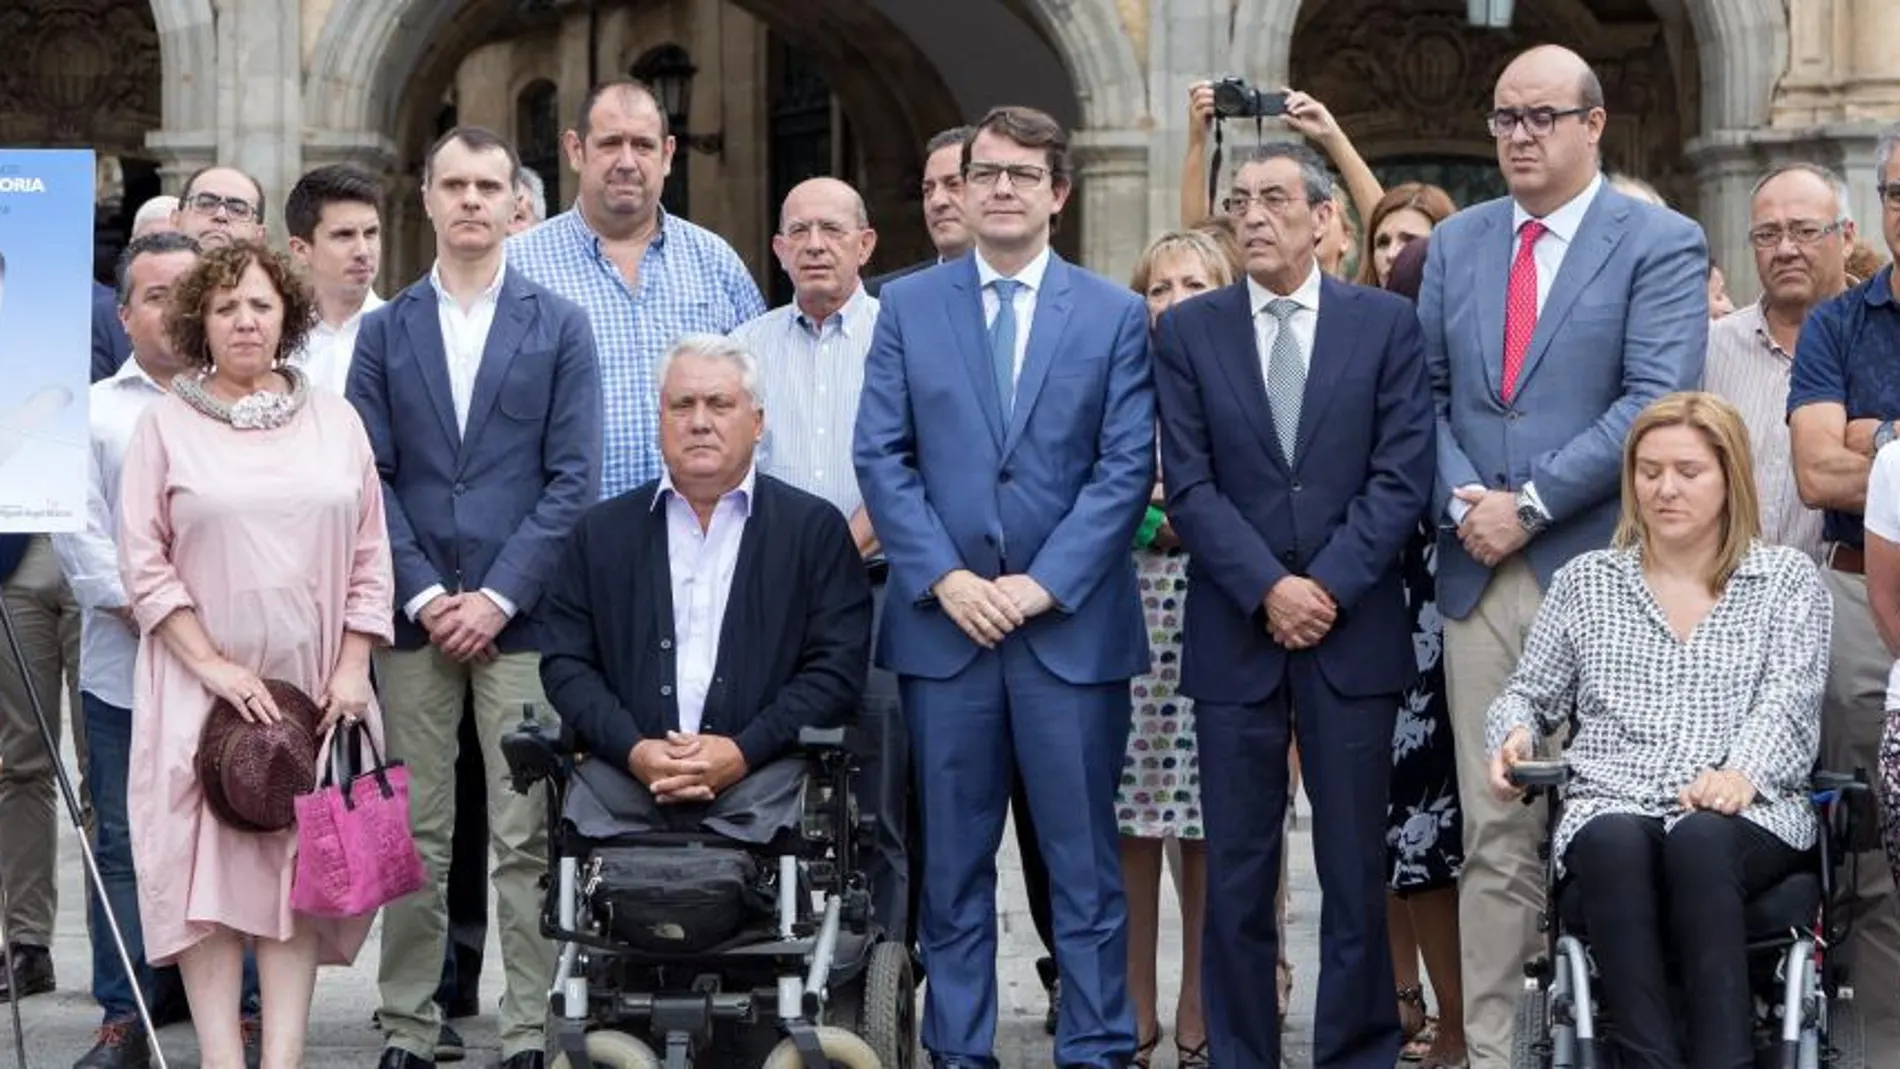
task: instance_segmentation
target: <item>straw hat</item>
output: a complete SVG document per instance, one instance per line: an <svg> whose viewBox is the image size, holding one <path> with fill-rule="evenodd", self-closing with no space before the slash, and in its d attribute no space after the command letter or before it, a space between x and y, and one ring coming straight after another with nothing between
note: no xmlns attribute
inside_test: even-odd
<svg viewBox="0 0 1900 1069"><path fill-rule="evenodd" d="M247 832L268 833L289 829L295 822L294 798L316 790L317 727L322 717L314 701L297 687L281 680L267 680L263 683L284 718L275 724L248 722L228 701L218 700L203 727L196 756L196 772L213 816L230 827Z"/></svg>

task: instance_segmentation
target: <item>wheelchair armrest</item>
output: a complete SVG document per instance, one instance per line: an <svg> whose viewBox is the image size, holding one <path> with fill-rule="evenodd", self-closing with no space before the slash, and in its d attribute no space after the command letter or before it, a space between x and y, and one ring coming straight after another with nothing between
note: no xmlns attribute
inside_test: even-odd
<svg viewBox="0 0 1900 1069"><path fill-rule="evenodd" d="M1825 770L1816 770L1811 776L1809 789L1811 793L1818 794L1837 792L1844 794L1865 792L1871 790L1866 773L1860 770L1852 774Z"/></svg>
<svg viewBox="0 0 1900 1069"><path fill-rule="evenodd" d="M502 737L500 745L508 770L512 789L519 793L525 793L536 783L557 778L562 773L564 761L573 753L573 739L565 730L550 730L546 722L525 716L520 726Z"/></svg>
<svg viewBox="0 0 1900 1069"><path fill-rule="evenodd" d="M1545 789L1561 787L1572 778L1572 770L1564 760L1531 760L1518 762L1508 770L1508 778L1514 786L1530 789Z"/></svg>
<svg viewBox="0 0 1900 1069"><path fill-rule="evenodd" d="M844 726L826 728L808 727L800 729L797 738L797 746L816 755L821 755L827 752L847 751L851 749L852 742L850 729Z"/></svg>

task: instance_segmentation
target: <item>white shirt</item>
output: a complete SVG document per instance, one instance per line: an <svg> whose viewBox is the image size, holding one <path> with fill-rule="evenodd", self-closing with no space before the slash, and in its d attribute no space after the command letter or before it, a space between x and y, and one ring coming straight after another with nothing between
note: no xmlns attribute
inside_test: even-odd
<svg viewBox="0 0 1900 1069"><path fill-rule="evenodd" d="M697 733L702 725L705 700L714 681L723 622L755 487L756 469L748 469L742 483L717 502L710 523L703 529L691 504L675 490L669 472L664 472L652 506L666 508L669 565L674 623L676 699L681 732Z"/></svg>
<svg viewBox="0 0 1900 1069"><path fill-rule="evenodd" d="M1016 324L1013 381L1019 379L1024 362L1039 291L1051 256L1050 249L1046 246L1014 276L1004 276L988 264L979 250L974 255L980 283L985 316L986 329L994 323L999 306L998 296L990 283L1008 277L1021 284L1014 295L1012 303Z"/></svg>
<svg viewBox="0 0 1900 1069"><path fill-rule="evenodd" d="M1889 542L1900 544L1900 448L1900 442L1893 442L1881 448L1875 458L1870 474L1864 510L1864 527L1867 532ZM1890 670L1885 707L1889 710L1900 709L1900 661L1896 661Z"/></svg>
<svg viewBox="0 0 1900 1069"><path fill-rule="evenodd" d="M855 420L863 385L864 367L881 305L861 285L840 309L816 327L795 303L777 308L738 327L731 336L752 351L760 367L760 384L767 414L764 438L755 459L757 469L828 501L849 519L862 505L852 454Z"/></svg>
<svg viewBox="0 0 1900 1069"><path fill-rule="evenodd" d="M115 375L89 387L89 471L87 493L87 519L84 531L53 535L50 539L65 577L83 614L79 687L110 706L131 709L139 637L134 627L108 611L130 605L121 581L116 543L119 521L121 476L129 443L146 407L166 393L134 359L128 359Z"/></svg>
<svg viewBox="0 0 1900 1069"><path fill-rule="evenodd" d="M493 322L506 272L505 264L498 267L495 277L466 309L447 291L442 281L439 260L431 269L430 282L437 294L439 320L458 433L465 432L474 384ZM429 602L449 592L439 583L426 588L404 605L404 612L413 622ZM511 600L491 589L481 588L482 592L511 620L518 608Z"/></svg>
<svg viewBox="0 0 1900 1069"><path fill-rule="evenodd" d="M1306 278L1291 294L1276 294L1248 276L1246 281L1254 322L1258 358L1264 381L1268 381L1268 367L1271 350L1280 329L1280 321L1267 311L1267 305L1274 300L1287 299L1294 301L1298 308L1285 322L1298 344L1304 371L1310 371L1321 289L1321 271L1315 261Z"/></svg>
<svg viewBox="0 0 1900 1069"><path fill-rule="evenodd" d="M335 328L320 320L312 328L301 347L291 358L292 364L301 368L314 386L325 388L340 395L344 393L353 359L355 346L363 317L387 303L371 290L358 311Z"/></svg>

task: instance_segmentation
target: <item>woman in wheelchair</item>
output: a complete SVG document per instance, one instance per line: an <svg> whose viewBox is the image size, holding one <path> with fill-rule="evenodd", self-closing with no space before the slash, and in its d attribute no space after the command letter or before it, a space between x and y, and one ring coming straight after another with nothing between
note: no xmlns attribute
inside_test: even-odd
<svg viewBox="0 0 1900 1069"><path fill-rule="evenodd" d="M1744 904L1805 865L1817 833L1805 786L1816 757L1831 624L1831 604L1812 560L1795 549L1762 545L1747 431L1732 406L1708 393L1675 393L1654 402L1636 418L1626 440L1621 471L1622 518L1611 548L1579 556L1555 575L1514 674L1488 712L1492 789L1512 796L1509 769L1532 756L1533 744L1568 724L1574 731L1565 757L1572 768L1553 845L1563 879L1575 882L1623 1069L1743 1069L1754 1065ZM1686 1000L1686 1029L1680 1037L1671 1001L1671 969Z"/></svg>

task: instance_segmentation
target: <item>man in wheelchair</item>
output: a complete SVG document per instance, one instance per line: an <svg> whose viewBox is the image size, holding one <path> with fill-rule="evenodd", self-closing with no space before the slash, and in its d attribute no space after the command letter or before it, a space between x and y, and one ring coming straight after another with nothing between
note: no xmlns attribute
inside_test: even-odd
<svg viewBox="0 0 1900 1069"><path fill-rule="evenodd" d="M1613 548L1582 555L1556 574L1511 680L1488 712L1493 789L1517 794L1512 770L1532 758L1533 744L1568 724L1573 732L1566 756L1570 772L1551 842L1553 874L1574 888L1622 1069L1741 1069L1755 1065L1746 907L1796 874L1812 870L1817 831L1808 778L1816 760L1832 607L1812 561L1797 550L1761 545L1747 434L1732 407L1709 394L1673 394L1654 403L1636 418L1626 442L1621 477L1623 516Z"/></svg>
<svg viewBox="0 0 1900 1069"><path fill-rule="evenodd" d="M801 735L855 718L867 669L872 616L870 584L843 517L825 501L753 471L753 453L764 427L755 360L745 349L719 336L683 338L660 364L662 478L594 507L576 526L547 593L541 679L576 749L555 841L571 843L564 865L585 849L583 875L608 956L644 951L648 961L699 956L701 965L732 949L733 902L716 892L742 882L747 913L764 917L766 939L793 937L794 896L811 890L802 870L757 863L760 854L791 863L807 814L809 756L799 751ZM629 907L617 916L597 902L613 895ZM704 999L712 1018L740 1006ZM563 950L562 971L589 953ZM848 791L839 750L836 791ZM674 970L698 987L697 967ZM672 1032L654 1009L653 1033ZM665 972L648 971L653 983L665 985ZM775 924L772 897L783 907Z"/></svg>

